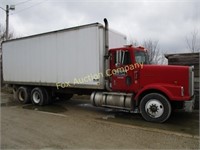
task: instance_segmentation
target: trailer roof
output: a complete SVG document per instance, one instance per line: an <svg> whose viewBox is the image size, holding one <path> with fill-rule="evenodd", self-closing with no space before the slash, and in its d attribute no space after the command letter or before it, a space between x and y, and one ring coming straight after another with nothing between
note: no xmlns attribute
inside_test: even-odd
<svg viewBox="0 0 200 150"><path fill-rule="evenodd" d="M95 22L97 23L93 23L84 25L78 26L67 28L62 29L58 30L56 30L48 32L41 33L28 36L18 38L7 40L2 42L2 44L5 43L18 40L29 38L35 37L48 34L60 32L65 31L76 30L80 28L83 28L91 26L95 26L104 27L101 23Z"/></svg>

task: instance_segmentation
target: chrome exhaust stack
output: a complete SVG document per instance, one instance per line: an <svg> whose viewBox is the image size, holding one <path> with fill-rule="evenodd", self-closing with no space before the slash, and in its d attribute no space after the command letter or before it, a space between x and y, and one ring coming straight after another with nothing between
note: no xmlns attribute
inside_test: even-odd
<svg viewBox="0 0 200 150"><path fill-rule="evenodd" d="M105 44L105 48L104 63L104 71L105 83L105 87L107 91L111 91L109 79L109 75L108 77L106 73L107 68L108 70L110 65L109 64L109 29L108 22L106 18L104 18L105 28L104 32L104 36L105 42L104 40Z"/></svg>

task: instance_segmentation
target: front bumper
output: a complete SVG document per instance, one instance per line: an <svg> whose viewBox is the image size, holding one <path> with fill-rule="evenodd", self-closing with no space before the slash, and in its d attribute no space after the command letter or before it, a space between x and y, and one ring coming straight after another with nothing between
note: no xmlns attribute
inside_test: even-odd
<svg viewBox="0 0 200 150"><path fill-rule="evenodd" d="M195 97L194 95L190 101L185 101L184 104L184 111L187 112L193 112L194 109Z"/></svg>

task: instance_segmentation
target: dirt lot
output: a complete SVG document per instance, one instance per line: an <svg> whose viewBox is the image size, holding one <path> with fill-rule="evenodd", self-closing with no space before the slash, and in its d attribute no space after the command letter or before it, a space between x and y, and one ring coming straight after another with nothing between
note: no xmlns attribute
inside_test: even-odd
<svg viewBox="0 0 200 150"><path fill-rule="evenodd" d="M4 92L1 95L1 149L82 149L199 149L199 112L195 112L190 114L181 112L173 113L170 119L165 124L157 124L144 121L139 114L131 114L124 112L109 109L97 108L90 105L89 101L81 97L74 97L69 101L61 101L57 100L54 104L43 107L37 107L30 104L26 105L22 105L12 99L12 95Z"/></svg>

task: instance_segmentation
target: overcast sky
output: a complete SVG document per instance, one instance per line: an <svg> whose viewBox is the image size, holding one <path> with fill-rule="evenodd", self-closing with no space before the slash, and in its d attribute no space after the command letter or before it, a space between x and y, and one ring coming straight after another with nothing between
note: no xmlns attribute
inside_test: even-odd
<svg viewBox="0 0 200 150"><path fill-rule="evenodd" d="M141 41L150 39L159 41L159 46L163 52L170 53L187 52L186 36L190 37L191 33L195 30L198 30L200 36L200 0L125 0L88 0L90 1L82 0L0 0L0 6L5 9L6 5L15 5L15 11L10 11L10 29L15 32L16 35L21 36L26 36L65 28L97 22L103 23L103 18L107 18L109 22L109 27L126 35L129 40L132 39L141 42ZM0 8L0 18L1 24L5 25L5 12Z"/></svg>

